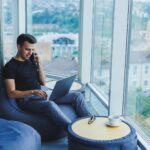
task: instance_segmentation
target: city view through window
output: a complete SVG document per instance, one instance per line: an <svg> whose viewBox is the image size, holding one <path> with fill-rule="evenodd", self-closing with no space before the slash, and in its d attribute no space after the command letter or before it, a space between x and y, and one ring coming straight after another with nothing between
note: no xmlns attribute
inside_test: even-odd
<svg viewBox="0 0 150 150"><path fill-rule="evenodd" d="M38 52L41 56L44 68L45 71L51 74L62 75L66 75L68 76L74 74L78 74L78 64L79 62L78 57L79 51L78 47L79 21L79 5L80 1L78 0L60 0L56 2L55 0L35 0L31 1L28 1L27 6L28 11L27 12L27 32L31 33L36 37L38 41L37 48Z"/></svg>
<svg viewBox="0 0 150 150"><path fill-rule="evenodd" d="M150 1L148 0L135 0L133 1L132 16L131 30L130 51L130 55L128 83L128 94L127 101L126 114L132 116L133 120L148 137L150 137Z"/></svg>

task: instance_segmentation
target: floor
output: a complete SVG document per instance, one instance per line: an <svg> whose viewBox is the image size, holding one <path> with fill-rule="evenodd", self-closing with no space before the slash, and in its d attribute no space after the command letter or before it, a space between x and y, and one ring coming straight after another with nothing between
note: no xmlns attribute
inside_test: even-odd
<svg viewBox="0 0 150 150"><path fill-rule="evenodd" d="M57 140L46 143L42 143L42 150L68 150L68 143L67 138L68 137Z"/></svg>

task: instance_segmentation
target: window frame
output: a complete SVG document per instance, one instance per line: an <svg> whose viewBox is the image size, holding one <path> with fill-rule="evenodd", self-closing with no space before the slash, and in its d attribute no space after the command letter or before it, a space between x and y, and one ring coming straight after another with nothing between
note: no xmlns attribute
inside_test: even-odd
<svg viewBox="0 0 150 150"><path fill-rule="evenodd" d="M92 30L93 12L93 6L94 0L80 0L80 20L79 43L79 75L79 79L82 83L86 83L90 82L91 76L91 59L92 35Z"/></svg>
<svg viewBox="0 0 150 150"><path fill-rule="evenodd" d="M27 4L26 0L18 0L18 34L25 33L26 33L26 24L27 26L26 17L26 12Z"/></svg>
<svg viewBox="0 0 150 150"><path fill-rule="evenodd" d="M123 115L124 99L125 94L124 91L126 91L126 81L125 76L126 78L126 72L128 67L126 63L128 63L126 61L128 53L127 49L127 40L129 21L128 23L129 17L130 10L129 12L130 4L130 0L123 0L125 1L116 0L115 3L114 23L113 38L112 58L111 71L111 83L109 107L109 114ZM116 105L119 108L117 109L116 110ZM119 14L121 13L122 15Z"/></svg>
<svg viewBox="0 0 150 150"><path fill-rule="evenodd" d="M0 12L0 69L2 69L3 63L3 41L2 43L3 35L2 34L3 28L2 15L3 17L2 10L2 1L0 1L0 9L1 7ZM0 73L0 75L1 75L1 74ZM1 78L1 77L0 76L0 78Z"/></svg>

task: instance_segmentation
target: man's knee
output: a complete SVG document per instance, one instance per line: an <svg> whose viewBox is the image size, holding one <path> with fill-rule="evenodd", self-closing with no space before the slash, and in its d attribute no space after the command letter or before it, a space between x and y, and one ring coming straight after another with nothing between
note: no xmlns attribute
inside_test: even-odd
<svg viewBox="0 0 150 150"><path fill-rule="evenodd" d="M47 107L46 107L48 112L50 112L54 110L52 109L57 109L58 106L57 105L54 101L50 101L47 103Z"/></svg>
<svg viewBox="0 0 150 150"><path fill-rule="evenodd" d="M57 107L57 104L53 101L49 101L48 105L50 108L53 107Z"/></svg>
<svg viewBox="0 0 150 150"><path fill-rule="evenodd" d="M84 99L84 97L82 93L80 92L72 92L72 96L74 101L83 101Z"/></svg>

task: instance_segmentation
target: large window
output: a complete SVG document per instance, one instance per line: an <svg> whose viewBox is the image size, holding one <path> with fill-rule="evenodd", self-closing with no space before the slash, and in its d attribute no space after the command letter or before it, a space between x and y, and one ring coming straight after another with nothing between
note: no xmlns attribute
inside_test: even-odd
<svg viewBox="0 0 150 150"><path fill-rule="evenodd" d="M16 0L12 1L13 0L4 0L6 1L1 1L3 2L2 5L2 29L3 45L4 63L5 63L12 57L16 54L16 43L15 45L16 41L15 38L17 31L17 19L16 21L17 17L16 8L15 8L17 3Z"/></svg>
<svg viewBox="0 0 150 150"><path fill-rule="evenodd" d="M106 95L108 99L108 97L110 88L110 73L111 59L111 55L112 37L113 23L114 1L112 0L95 0L94 11L94 18L93 27L94 25L93 32L93 39L94 39L93 43L93 47L92 52L93 52L92 64L92 82L102 94Z"/></svg>
<svg viewBox="0 0 150 150"><path fill-rule="evenodd" d="M33 1L28 0L27 7L27 31L28 33L32 33L38 40L37 48L38 52L41 56L43 62L44 70L51 74L62 75L68 75L77 74L78 72L78 57L79 51L78 52L78 47L79 19L79 6L80 0L57 0L59 1L53 0L31 0Z"/></svg>
<svg viewBox="0 0 150 150"><path fill-rule="evenodd" d="M126 114L131 116L131 118L142 131L147 137L150 137L150 74L149 70L150 66L150 1L148 0L133 0L132 11L131 31L130 38L130 52L129 65L128 86L128 92L126 110Z"/></svg>

